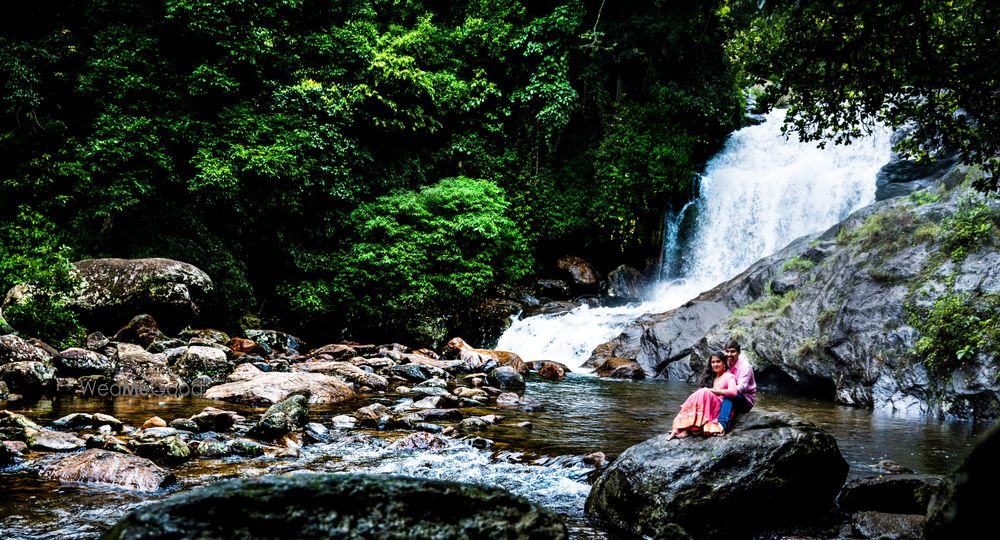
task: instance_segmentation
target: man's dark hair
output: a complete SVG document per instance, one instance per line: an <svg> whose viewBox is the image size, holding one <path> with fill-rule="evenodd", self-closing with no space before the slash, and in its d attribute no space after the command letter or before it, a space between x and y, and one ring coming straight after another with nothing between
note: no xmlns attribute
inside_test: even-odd
<svg viewBox="0 0 1000 540"><path fill-rule="evenodd" d="M734 349L738 352L740 352L741 348L737 341L733 340L731 340L726 343L724 348L727 349Z"/></svg>

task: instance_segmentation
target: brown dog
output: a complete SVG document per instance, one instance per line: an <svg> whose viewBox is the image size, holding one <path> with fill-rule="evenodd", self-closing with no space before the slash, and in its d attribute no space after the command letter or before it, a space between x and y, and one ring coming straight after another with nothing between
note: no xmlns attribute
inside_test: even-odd
<svg viewBox="0 0 1000 540"><path fill-rule="evenodd" d="M517 370L520 374L525 375L528 371L528 365L515 353L506 351L479 349L474 348L468 344L460 337L455 337L448 341L447 348L449 352L456 353L458 357L466 363L470 370L475 370L492 359L500 366L509 366Z"/></svg>

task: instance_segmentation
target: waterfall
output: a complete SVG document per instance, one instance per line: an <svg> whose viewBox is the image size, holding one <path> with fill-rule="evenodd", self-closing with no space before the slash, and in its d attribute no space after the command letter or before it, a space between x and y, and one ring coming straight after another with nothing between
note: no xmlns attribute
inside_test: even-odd
<svg viewBox="0 0 1000 540"><path fill-rule="evenodd" d="M675 278L679 276L681 269L681 250L682 246L681 235L681 230L684 225L688 210L697 200L688 201L676 214L667 214L664 219L664 236L661 265L659 276L661 280Z"/></svg>
<svg viewBox="0 0 1000 540"><path fill-rule="evenodd" d="M535 316L514 321L498 342L497 348L516 352L527 360L555 360L575 369L581 367L596 346L616 337L625 327L644 313L656 313L675 308L701 293L739 274L760 258L770 255L800 236L824 230L875 200L876 174L891 157L890 131L881 129L847 146L829 144L822 150L813 143L802 143L793 135L787 138L780 131L785 111L775 110L768 114L763 123L733 132L720 152L709 161L699 180L699 196L681 210L673 221L678 228L693 203L696 219L694 228L681 249L675 236L673 245L666 244L677 231L665 230L665 241L664 264L681 269L677 278L664 272L660 283L650 289L649 298L641 304L614 308L581 307L564 314Z"/></svg>

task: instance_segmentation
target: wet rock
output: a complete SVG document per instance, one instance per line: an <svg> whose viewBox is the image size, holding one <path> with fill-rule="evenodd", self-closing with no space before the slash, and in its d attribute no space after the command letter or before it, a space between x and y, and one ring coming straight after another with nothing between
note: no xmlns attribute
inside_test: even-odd
<svg viewBox="0 0 1000 540"><path fill-rule="evenodd" d="M170 340L160 329L155 319L151 316L147 314L141 314L134 317L112 337L112 341L121 342L138 345L144 348L148 348L153 344L159 342L164 342Z"/></svg>
<svg viewBox="0 0 1000 540"><path fill-rule="evenodd" d="M328 344L312 350L307 354L311 357L317 358L315 357L325 356L332 360L347 360L358 356L357 351L349 345L345 344Z"/></svg>
<svg viewBox="0 0 1000 540"><path fill-rule="evenodd" d="M197 431L218 431L223 432L228 430L236 424L245 420L245 418L234 411L223 410L213 407L206 407L201 412L190 417L197 425Z"/></svg>
<svg viewBox="0 0 1000 540"><path fill-rule="evenodd" d="M244 438L237 438L226 442L230 452L235 455L247 457L258 457L264 455L264 447L259 442Z"/></svg>
<svg viewBox="0 0 1000 540"><path fill-rule="evenodd" d="M488 398L488 394L484 391L478 388L458 387L453 390L453 394L461 398L473 399L479 401L486 401Z"/></svg>
<svg viewBox="0 0 1000 540"><path fill-rule="evenodd" d="M199 457L210 458L215 458L224 457L232 454L232 451L229 445L214 438L209 438L198 442L196 449L196 453Z"/></svg>
<svg viewBox="0 0 1000 540"><path fill-rule="evenodd" d="M99 351L110 343L110 340L102 333L98 331L92 333L87 336L84 344L85 348L94 351Z"/></svg>
<svg viewBox="0 0 1000 540"><path fill-rule="evenodd" d="M359 409L353 414L358 424L365 426L378 426L384 424L386 418L392 419L392 411L383 404L377 403Z"/></svg>
<svg viewBox="0 0 1000 540"><path fill-rule="evenodd" d="M603 452L594 452L584 456L582 460L585 464L593 466L598 469L606 466L608 462L606 456Z"/></svg>
<svg viewBox="0 0 1000 540"><path fill-rule="evenodd" d="M401 420L408 423L415 423L433 421L458 421L465 417L458 409L427 409L413 412L407 414Z"/></svg>
<svg viewBox="0 0 1000 540"><path fill-rule="evenodd" d="M168 259L152 258L148 259L91 259L73 263L77 274L81 278L83 286L78 293L69 299L69 306L80 315L81 322L87 327L108 330L107 324L114 328L122 325L136 315L143 313L149 314L166 327L172 329L180 329L187 325L199 314L201 304L212 289L211 280L205 273L192 265Z"/></svg>
<svg viewBox="0 0 1000 540"><path fill-rule="evenodd" d="M634 268L625 265L621 265L608 273L607 287L605 292L607 296L627 300L639 300L642 296L642 292L643 278L641 272Z"/></svg>
<svg viewBox="0 0 1000 540"><path fill-rule="evenodd" d="M511 367L507 366L501 366L490 372L487 379L490 384L497 386L502 389L515 388L525 388L525 383L524 378L518 371Z"/></svg>
<svg viewBox="0 0 1000 540"><path fill-rule="evenodd" d="M480 431L488 429L491 425L491 423L477 417L463 419L459 424L459 429L464 432Z"/></svg>
<svg viewBox="0 0 1000 540"><path fill-rule="evenodd" d="M556 262L556 266L563 274L562 278L566 280L575 294L584 293L593 293L598 291L600 284L600 279L596 270L591 263L582 258L571 255L565 255L558 258Z"/></svg>
<svg viewBox="0 0 1000 540"><path fill-rule="evenodd" d="M496 403L499 405L516 405L520 401L520 397L518 394L511 392L507 392L499 395L496 399Z"/></svg>
<svg viewBox="0 0 1000 540"><path fill-rule="evenodd" d="M40 361L17 361L0 366L0 379L5 381L10 391L26 395L37 395L55 389L56 373L54 368Z"/></svg>
<svg viewBox="0 0 1000 540"><path fill-rule="evenodd" d="M424 409L432 409L439 408L444 400L439 396L429 396L415 402L411 404L413 408Z"/></svg>
<svg viewBox="0 0 1000 540"><path fill-rule="evenodd" d="M356 425L357 419L352 416L346 415L338 415L331 418L331 423L334 427L339 428L352 428Z"/></svg>
<svg viewBox="0 0 1000 540"><path fill-rule="evenodd" d="M302 539L341 537L413 539L434 538L471 538L484 539L515 538L560 540L567 538L567 530L556 513L500 489L452 482L404 477L330 474L302 474L225 481L143 506L118 523L106 537L112 540L122 538L143 539L147 538L212 537L243 538L258 536L264 531L285 531L287 535Z"/></svg>
<svg viewBox="0 0 1000 540"><path fill-rule="evenodd" d="M54 452L61 452L77 450L85 447L85 441L75 434L44 429L40 430L29 429L25 431L27 445L33 450L37 451Z"/></svg>
<svg viewBox="0 0 1000 540"><path fill-rule="evenodd" d="M596 481L586 503L586 512L634 534L652 535L669 522L678 523L693 535L702 537L733 532L748 536L754 532L746 526L764 527L809 519L829 512L847 474L848 465L840 453L834 438L813 425L788 415L750 412L743 417L741 426L724 437L668 439L661 435L629 448L616 459ZM717 519L719 507L727 508L727 520Z"/></svg>
<svg viewBox="0 0 1000 540"><path fill-rule="evenodd" d="M70 378L56 377L55 390L57 394L72 394L81 389L81 386L78 379L74 378Z"/></svg>
<svg viewBox="0 0 1000 540"><path fill-rule="evenodd" d="M301 339L286 333L274 330L260 329L248 329L245 333L247 338L255 342L266 351L268 355L284 355L288 356L298 354L300 350L304 349L305 344Z"/></svg>
<svg viewBox="0 0 1000 540"><path fill-rule="evenodd" d="M51 359L51 355L43 349L18 336L11 334L0 335L0 365L16 362L26 362L31 361L44 363Z"/></svg>
<svg viewBox="0 0 1000 540"><path fill-rule="evenodd" d="M197 433L197 432L201 431L199 425L194 421L188 418L180 418L169 421L169 427L177 430L188 431Z"/></svg>
<svg viewBox="0 0 1000 540"><path fill-rule="evenodd" d="M187 444L176 435L171 435L166 437L133 439L128 442L128 448L138 455L158 463L174 465L184 462L191 457L191 451Z"/></svg>
<svg viewBox="0 0 1000 540"><path fill-rule="evenodd" d="M429 450L442 449L447 446L447 441L440 437L424 431L420 431L408 435L399 441L399 446L406 449L419 450Z"/></svg>
<svg viewBox="0 0 1000 540"><path fill-rule="evenodd" d="M138 491L154 491L174 481L174 476L148 459L120 453L97 449L90 449L81 453L70 455L49 461L40 469L39 474L44 478L66 482L108 485Z"/></svg>
<svg viewBox="0 0 1000 540"><path fill-rule="evenodd" d="M110 426L112 430L120 432L124 429L124 424L115 417L101 413L92 414L86 413L72 413L53 421L52 426L58 429L65 430L96 429L104 425Z"/></svg>
<svg viewBox="0 0 1000 540"><path fill-rule="evenodd" d="M305 425L304 430L305 434L315 442L328 442L331 438L331 434L329 428L317 422L310 422Z"/></svg>
<svg viewBox="0 0 1000 540"><path fill-rule="evenodd" d="M111 372L113 367L109 358L100 353L86 349L70 348L61 352L52 359L52 363L63 377L78 377L82 375L105 375Z"/></svg>
<svg viewBox="0 0 1000 540"><path fill-rule="evenodd" d="M549 380L561 380L565 378L566 371L565 367L560 364L552 362L544 362L538 371L539 375L543 378Z"/></svg>
<svg viewBox="0 0 1000 540"><path fill-rule="evenodd" d="M512 352L488 349L480 349L474 348L458 336L448 341L447 346L447 355L452 356L457 356L463 363L467 370L478 370L487 372L498 366L504 366L512 368L522 375L527 374L529 370L528 366L518 354Z"/></svg>
<svg viewBox="0 0 1000 540"><path fill-rule="evenodd" d="M0 412L0 440L18 440L23 441L27 439L27 431L32 430L39 431L43 429L42 427L23 414L15 413L8 410L4 410Z"/></svg>
<svg viewBox="0 0 1000 540"><path fill-rule="evenodd" d="M602 377L621 379L631 379L635 380L645 378L645 373L639 363L633 360L617 357L610 357L601 364L595 371L596 374Z"/></svg>
<svg viewBox="0 0 1000 540"><path fill-rule="evenodd" d="M868 511L855 513L852 517L853 529L863 538L894 539L919 539L923 537L922 533L924 518L923 514L897 514Z"/></svg>
<svg viewBox="0 0 1000 540"><path fill-rule="evenodd" d="M226 380L226 376L232 371L233 366L229 361L225 352L215 348L203 346L190 346L182 349L181 353L177 355L172 363L168 361L174 372L191 385L195 378L203 375L209 377L211 382L209 386L221 384Z"/></svg>
<svg viewBox="0 0 1000 540"><path fill-rule="evenodd" d="M292 371L315 373L320 373L337 377L349 382L362 386L367 386L373 389L382 390L388 388L388 380L383 376L367 372L351 363L340 361L308 361L294 365Z"/></svg>
<svg viewBox="0 0 1000 540"><path fill-rule="evenodd" d="M294 394L308 395L309 404L336 403L352 398L355 394L352 387L340 379L316 373L263 373L247 363L238 367L228 379L227 383L210 388L205 394L205 398L260 405L277 403Z"/></svg>
<svg viewBox="0 0 1000 540"><path fill-rule="evenodd" d="M224 345L230 341L230 336L221 330L213 329L189 329L182 330L178 335L179 338L189 340L197 339L202 340L206 343L211 343L219 345Z"/></svg>
<svg viewBox="0 0 1000 540"><path fill-rule="evenodd" d="M89 449L93 448L110 451L128 454L132 454L132 451L127 448L127 443L123 440L108 434L101 434L97 435L89 435L85 437L85 446Z"/></svg>
<svg viewBox="0 0 1000 540"><path fill-rule="evenodd" d="M263 439L274 439L297 429L303 428L308 421L309 410L307 397L300 395L293 395L283 401L272 406L266 411L260 421L251 431L251 435Z"/></svg>
<svg viewBox="0 0 1000 540"><path fill-rule="evenodd" d="M872 511L895 514L925 514L930 500L939 489L942 482L942 476L931 475L899 474L898 475L869 477L853 479L843 487L837 501L841 510L851 513L862 511Z"/></svg>
<svg viewBox="0 0 1000 540"><path fill-rule="evenodd" d="M14 460L14 458L17 454L10 446L6 444L9 441L3 441L0 445L0 466L6 465L12 463Z"/></svg>
<svg viewBox="0 0 1000 540"><path fill-rule="evenodd" d="M932 498L927 511L924 534L928 540L963 538L976 538L981 534L984 516L990 516L995 509L993 497L984 494L992 493L1000 481L1000 474L996 466L996 456L1000 455L1000 424L995 424L978 439L975 446L955 472L945 477L939 490Z"/></svg>
<svg viewBox="0 0 1000 540"><path fill-rule="evenodd" d="M167 352L172 349L184 348L189 343L178 339L167 339L154 342L145 348L147 351L154 354Z"/></svg>
<svg viewBox="0 0 1000 540"><path fill-rule="evenodd" d="M148 419L142 424L141 429L145 430L149 428L160 427L166 427L167 425L165 420L157 416L153 416Z"/></svg>
<svg viewBox="0 0 1000 540"><path fill-rule="evenodd" d="M117 368L117 372L114 377L114 382L122 388L122 392L129 392L148 393L159 392L164 393L170 391L176 392L184 385L184 381L167 366L165 357L161 354L157 355L150 353L138 345L118 342L112 359Z"/></svg>
<svg viewBox="0 0 1000 540"><path fill-rule="evenodd" d="M412 382L420 382L431 378L431 375L426 368L416 364L400 364L389 367L387 371L389 374L398 376Z"/></svg>
<svg viewBox="0 0 1000 540"><path fill-rule="evenodd" d="M0 400L7 400L10 393L8 387L4 381L0 380Z"/></svg>

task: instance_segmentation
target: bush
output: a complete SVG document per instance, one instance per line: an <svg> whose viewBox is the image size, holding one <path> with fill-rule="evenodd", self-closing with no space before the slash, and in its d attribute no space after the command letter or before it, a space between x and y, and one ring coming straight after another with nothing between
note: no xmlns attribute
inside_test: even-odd
<svg viewBox="0 0 1000 540"><path fill-rule="evenodd" d="M939 298L929 310L913 310L910 322L921 334L913 350L931 371L944 372L952 370L971 358L979 352L1000 356L1000 295L973 296L966 293L952 293Z"/></svg>
<svg viewBox="0 0 1000 540"><path fill-rule="evenodd" d="M411 339L433 346L441 341L458 316L484 295L525 276L531 267L530 257L515 223L506 216L508 205L503 191L492 182L461 177L442 180L417 192L410 191L381 197L358 208L350 217L354 233L351 244L331 259L333 275L286 284L281 288L294 311L315 316L333 311L341 317L351 336L376 338ZM359 328L350 328L368 321L369 325Z"/></svg>

